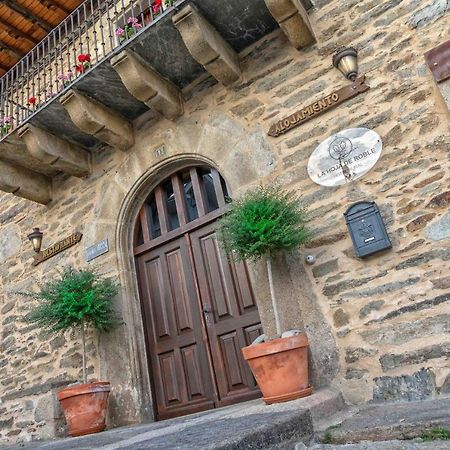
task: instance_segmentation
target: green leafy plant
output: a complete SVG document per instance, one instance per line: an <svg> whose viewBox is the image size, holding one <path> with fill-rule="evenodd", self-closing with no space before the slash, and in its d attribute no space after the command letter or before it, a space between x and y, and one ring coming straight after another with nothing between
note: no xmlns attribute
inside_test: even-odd
<svg viewBox="0 0 450 450"><path fill-rule="evenodd" d="M444 440L450 440L450 430L443 428L437 427L439 428L434 428L427 430L422 433L420 437L425 441Z"/></svg>
<svg viewBox="0 0 450 450"><path fill-rule="evenodd" d="M324 444L332 444L333 442L332 434L331 434L328 430L320 440L321 443Z"/></svg>
<svg viewBox="0 0 450 450"><path fill-rule="evenodd" d="M243 197L232 203L232 208L219 222L218 238L226 252L238 260L252 259L250 260L266 259L269 283L277 330L278 335L281 331L273 283L271 259L274 255L280 252L291 250L307 243L311 236L311 232L306 226L308 219L306 209L293 191L286 191L276 186L262 186L247 192Z"/></svg>
<svg viewBox="0 0 450 450"><path fill-rule="evenodd" d="M104 277L94 270L77 270L71 267L67 267L55 278L40 286L38 292L21 293L38 301L37 305L31 309L24 319L28 322L36 324L50 334L63 332L70 329L80 331L82 339L83 355L83 382L87 384L86 355L86 327L92 327L100 332L108 331L120 323L119 317L113 308L112 299L118 292L118 286L112 279Z"/></svg>

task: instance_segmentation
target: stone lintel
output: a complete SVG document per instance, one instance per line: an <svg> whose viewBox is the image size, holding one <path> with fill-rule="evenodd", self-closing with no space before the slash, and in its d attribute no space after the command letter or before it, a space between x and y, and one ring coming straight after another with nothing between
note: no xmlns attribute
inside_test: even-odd
<svg viewBox="0 0 450 450"><path fill-rule="evenodd" d="M315 43L316 41L308 15L308 14L300 0L265 0L266 5L269 10L291 43L297 50L306 47Z"/></svg>
<svg viewBox="0 0 450 450"><path fill-rule="evenodd" d="M174 15L172 19L174 24L180 33L183 40L189 52L196 61L204 66L207 71L223 85L228 86L240 78L241 74L240 64L238 55L213 26L205 18L195 6L191 4L186 6L178 13Z"/></svg>
<svg viewBox="0 0 450 450"><path fill-rule="evenodd" d="M140 56L127 50L125 50L111 60L111 64L118 74L128 91L136 98L144 103L150 108L155 110L169 120L175 120L183 114L184 110L183 98L180 89L170 81L164 78L141 58Z"/></svg>
<svg viewBox="0 0 450 450"><path fill-rule="evenodd" d="M113 147L123 151L129 150L134 144L134 137L132 124L119 114L103 105L95 100L73 90L71 90L61 98L61 102L67 111L75 125L84 132Z"/></svg>
<svg viewBox="0 0 450 450"><path fill-rule="evenodd" d="M52 167L69 175L80 177L89 175L90 171L90 154L86 151L78 147L31 124L27 124L19 129L18 133L25 143L30 154L43 165Z"/></svg>
<svg viewBox="0 0 450 450"><path fill-rule="evenodd" d="M49 203L52 199L51 194L51 180L46 176L1 160L0 161L0 190L13 194L17 196L31 200L38 203L45 204Z"/></svg>

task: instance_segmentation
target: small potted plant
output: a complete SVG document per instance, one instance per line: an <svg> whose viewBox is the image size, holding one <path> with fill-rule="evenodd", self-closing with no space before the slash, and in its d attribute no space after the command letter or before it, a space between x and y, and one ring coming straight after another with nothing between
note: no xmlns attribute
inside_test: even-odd
<svg viewBox="0 0 450 450"><path fill-rule="evenodd" d="M100 332L106 332L119 323L119 318L113 309L112 300L118 291L118 287L112 279L103 277L93 270L77 270L68 266L57 278L50 281L40 287L38 292L26 293L22 294L39 301L37 305L33 307L25 317L26 321L37 325L49 333L63 333L68 330L80 333L82 342L82 365L83 383L62 389L57 394L65 416L71 436L78 436L98 432L105 429L107 401L110 390L110 383L106 381L88 383L87 374L86 349L86 331L89 326Z"/></svg>
<svg viewBox="0 0 450 450"><path fill-rule="evenodd" d="M152 12L154 16L156 16L160 14L165 10L172 5L173 1L171 0L154 0L152 6Z"/></svg>
<svg viewBox="0 0 450 450"><path fill-rule="evenodd" d="M253 260L266 259L269 286L276 327L277 338L260 342L243 348L242 352L250 367L263 394L264 400L267 404L286 401L310 395L312 391L308 377L308 340L305 333L291 330L282 334L279 317L277 299L274 288L271 259L278 253L291 250L307 243L311 235L306 226L307 212L293 191L284 191L278 187L261 187L247 192L244 196L233 203L231 209L219 222L219 238L225 251L237 260Z"/></svg>
<svg viewBox="0 0 450 450"><path fill-rule="evenodd" d="M76 71L76 73L81 75L82 74L91 67L92 67L91 59L91 55L89 54L79 54L77 58L78 63L75 67Z"/></svg>
<svg viewBox="0 0 450 450"><path fill-rule="evenodd" d="M118 27L115 31L115 35L119 38L119 42L121 43L135 34L136 34L137 30L143 27L144 26L140 23L138 18L133 17L129 17L127 20L127 25L126 23L122 29L122 27Z"/></svg>
<svg viewBox="0 0 450 450"><path fill-rule="evenodd" d="M12 122L11 116L5 116L0 122L0 135L6 135L11 129L11 120Z"/></svg>

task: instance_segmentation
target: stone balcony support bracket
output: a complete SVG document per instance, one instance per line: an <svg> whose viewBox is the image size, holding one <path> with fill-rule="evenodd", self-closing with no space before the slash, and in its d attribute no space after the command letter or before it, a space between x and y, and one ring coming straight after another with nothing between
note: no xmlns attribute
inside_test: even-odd
<svg viewBox="0 0 450 450"><path fill-rule="evenodd" d="M129 150L134 144L134 137L132 124L116 112L108 108L95 100L88 97L74 90L71 90L61 98L61 102L67 111L72 120L77 127L84 132L113 147L123 151Z"/></svg>
<svg viewBox="0 0 450 450"><path fill-rule="evenodd" d="M48 164L44 164L30 154L24 141L19 136L17 130L16 130L0 142L0 159L1 159L16 166L20 166L33 172L37 172L51 177L56 175L58 173L58 169Z"/></svg>
<svg viewBox="0 0 450 450"><path fill-rule="evenodd" d="M173 121L180 117L184 111L184 106L182 94L179 88L170 81L164 78L144 61L141 57L132 52L127 50L122 52L111 60L111 64L118 74L128 91L137 99L144 103L150 108L156 111L166 118Z"/></svg>
<svg viewBox="0 0 450 450"><path fill-rule="evenodd" d="M45 166L50 166L69 175L79 177L83 177L90 174L90 154L86 151L78 147L31 124L27 124L18 130L19 137L24 141L29 152L33 158L39 161Z"/></svg>
<svg viewBox="0 0 450 450"><path fill-rule="evenodd" d="M199 63L215 78L226 87L239 79L241 75L241 69L238 55L213 26L205 18L194 5L188 5L182 9L179 13L175 14L172 19L175 26L179 31L188 50L194 59Z"/></svg>
<svg viewBox="0 0 450 450"><path fill-rule="evenodd" d="M291 43L297 50L314 44L316 40L307 12L302 4L300 0L265 0L266 5L269 10Z"/></svg>
<svg viewBox="0 0 450 450"><path fill-rule="evenodd" d="M7 162L0 160L0 190L4 191L29 200L42 204L48 204L51 200L51 182L49 178L43 175Z"/></svg>

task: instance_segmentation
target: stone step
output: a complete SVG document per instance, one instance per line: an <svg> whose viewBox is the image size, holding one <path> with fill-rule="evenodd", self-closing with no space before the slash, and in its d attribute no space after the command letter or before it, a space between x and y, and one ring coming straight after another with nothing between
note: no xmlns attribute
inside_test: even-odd
<svg viewBox="0 0 450 450"><path fill-rule="evenodd" d="M356 443L362 441L379 441L413 439L420 436L424 431L435 428L450 428L450 398L446 397L434 399L400 403L387 403L364 406L337 426L331 427L322 434L322 438L326 437L328 441L337 444Z"/></svg>
<svg viewBox="0 0 450 450"><path fill-rule="evenodd" d="M297 445L294 450L450 450L450 442L446 441L418 442L393 440L395 441L367 442L355 444L345 444L341 445L327 444L319 444L309 447Z"/></svg>
<svg viewBox="0 0 450 450"><path fill-rule="evenodd" d="M153 423L110 430L93 435L32 444L23 446L2 447L2 450L14 450L30 448L43 450L94 449L124 449L133 450L148 449L169 450L212 449L216 450L283 449L293 449L296 442L310 443L314 435L314 423L337 412L344 404L341 394L329 389L321 389L309 397L281 404L265 405L262 400L256 400L206 412Z"/></svg>

